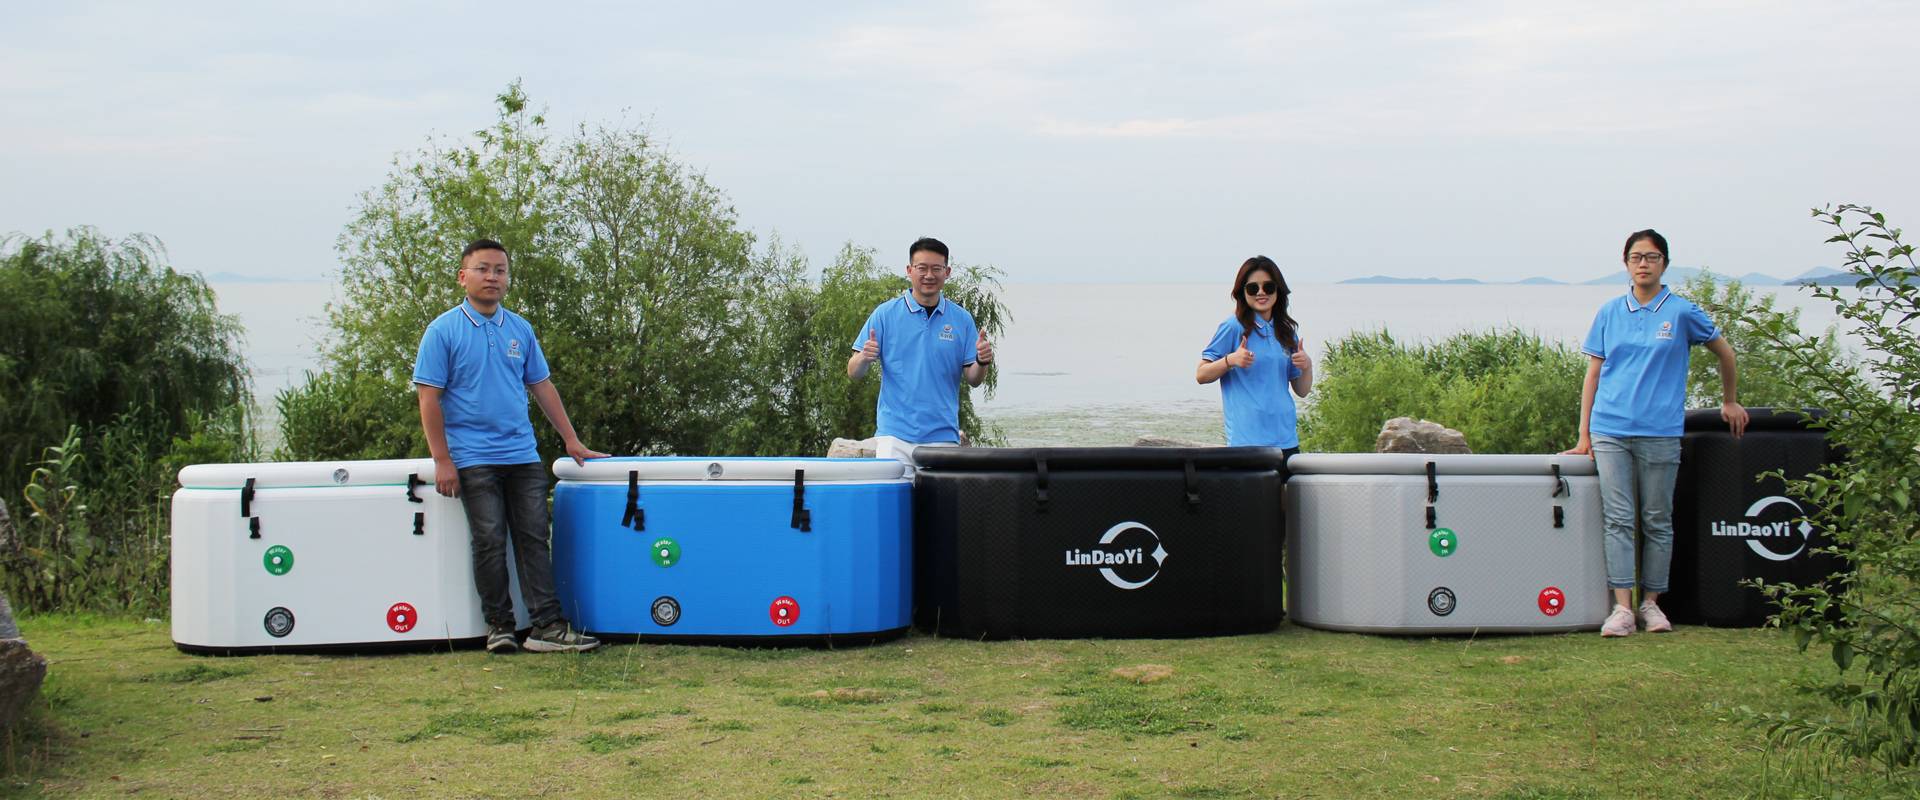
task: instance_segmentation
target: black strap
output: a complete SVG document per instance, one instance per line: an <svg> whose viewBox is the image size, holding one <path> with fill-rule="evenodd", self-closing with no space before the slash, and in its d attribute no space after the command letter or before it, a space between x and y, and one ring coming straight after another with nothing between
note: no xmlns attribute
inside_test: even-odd
<svg viewBox="0 0 1920 800"><path fill-rule="evenodd" d="M1198 490L1196 470L1194 462L1190 459L1184 462L1186 499L1190 509L1197 508L1200 503L1200 496Z"/></svg>
<svg viewBox="0 0 1920 800"><path fill-rule="evenodd" d="M1563 508L1558 504L1553 507L1553 517L1554 523L1553 527L1557 529L1564 528L1564 513Z"/></svg>
<svg viewBox="0 0 1920 800"><path fill-rule="evenodd" d="M1428 461L1425 465L1428 487L1428 502L1431 503L1437 501L1438 491L1436 476L1436 466L1434 462Z"/></svg>
<svg viewBox="0 0 1920 800"><path fill-rule="evenodd" d="M630 470L628 474L628 487L626 505L621 524L624 527L631 527L637 531L645 531L645 518L644 509L638 505L640 494L637 470Z"/></svg>
<svg viewBox="0 0 1920 800"><path fill-rule="evenodd" d="M424 512L416 512L414 515L414 523L413 534L417 536L424 536Z"/></svg>
<svg viewBox="0 0 1920 800"><path fill-rule="evenodd" d="M1042 513L1048 511L1049 497L1049 480L1046 459L1038 456L1035 458L1036 472L1036 511Z"/></svg>
<svg viewBox="0 0 1920 800"><path fill-rule="evenodd" d="M1425 524L1427 529L1431 530L1437 528L1436 513L1435 507L1430 505L1425 508Z"/></svg>
<svg viewBox="0 0 1920 800"><path fill-rule="evenodd" d="M426 482L420 479L417 473L410 473L408 477L406 494L409 502L416 503L422 503L425 501L416 495L415 491L417 488L426 484Z"/></svg>
<svg viewBox="0 0 1920 800"><path fill-rule="evenodd" d="M261 538L259 517L248 517L250 533L249 539L259 539Z"/></svg>
<svg viewBox="0 0 1920 800"><path fill-rule="evenodd" d="M245 482L241 493L240 516L245 517L252 517L250 508L256 492L256 478L248 477Z"/></svg>
<svg viewBox="0 0 1920 800"><path fill-rule="evenodd" d="M803 532L811 532L811 518L810 511L804 507L804 469L796 469L794 478L793 501L793 508L790 526Z"/></svg>
<svg viewBox="0 0 1920 800"><path fill-rule="evenodd" d="M1557 498L1564 496L1570 496L1570 486L1561 473L1561 468L1559 464L1552 464L1551 468L1555 482L1552 497ZM1557 529L1564 528L1564 509L1557 501L1553 507L1553 527Z"/></svg>

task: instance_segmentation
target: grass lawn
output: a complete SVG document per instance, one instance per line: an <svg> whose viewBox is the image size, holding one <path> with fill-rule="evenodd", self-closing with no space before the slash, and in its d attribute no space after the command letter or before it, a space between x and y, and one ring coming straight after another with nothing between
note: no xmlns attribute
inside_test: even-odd
<svg viewBox="0 0 1920 800"><path fill-rule="evenodd" d="M1478 638L1393 638L1319 632L1288 625L1266 635L1185 640L976 642L913 636L880 645L830 650L614 645L592 654L491 657L479 651L412 655L203 657L176 652L164 622L45 616L23 620L24 634L53 664L36 716L5 745L0 793L177 797L644 796L701 797L1486 797L1507 798L1730 797L1759 795L1782 758L1767 756L1760 733L1735 723L1732 707L1805 708L1781 683L1804 670L1831 668L1796 653L1778 632L1696 628L1605 642L1595 634Z"/></svg>

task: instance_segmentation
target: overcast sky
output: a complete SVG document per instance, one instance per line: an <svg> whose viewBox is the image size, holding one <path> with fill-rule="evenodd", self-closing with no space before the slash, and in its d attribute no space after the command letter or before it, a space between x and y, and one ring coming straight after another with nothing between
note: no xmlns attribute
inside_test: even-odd
<svg viewBox="0 0 1920 800"><path fill-rule="evenodd" d="M1625 233L1652 225L1670 236L1678 264L1787 276L1839 259L1806 211L1824 203L1871 203L1908 227L1920 225L1920 70L1912 59L1920 5L1904 3L1040 3L601 3L9 3L0 15L0 231L38 232L84 224L161 237L178 268L316 279L333 273L336 239L362 191L381 183L396 155L488 124L496 95L515 78L562 129L579 122L641 121L730 196L748 229L779 234L821 266L846 241L877 247L890 259L920 234L945 238L959 262L994 262L1014 281L1217 282L1253 253L1273 255L1296 284L1376 274L1583 280L1616 268Z"/></svg>

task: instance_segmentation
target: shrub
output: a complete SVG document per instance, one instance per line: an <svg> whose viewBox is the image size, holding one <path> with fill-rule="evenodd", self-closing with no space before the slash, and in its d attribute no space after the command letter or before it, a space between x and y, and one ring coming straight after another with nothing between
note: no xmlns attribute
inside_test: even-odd
<svg viewBox="0 0 1920 800"><path fill-rule="evenodd" d="M1920 269L1916 269L1913 246L1900 243L1901 232L1869 207L1815 208L1813 215L1839 232L1828 240L1847 246L1847 269L1858 278L1854 287L1811 287L1814 296L1831 302L1846 326L1865 344L1859 370L1826 359L1786 314L1752 308L1736 322L1744 332L1764 341L1813 404L1831 412L1816 424L1825 427L1830 443L1843 448L1847 457L1787 486L1811 510L1808 517L1832 536L1832 552L1848 561L1852 571L1823 586L1768 585L1762 588L1781 605L1777 619L1801 650L1817 646L1831 655L1834 671L1799 680L1798 689L1831 704L1837 714L1801 717L1784 712L1759 717L1775 745L1808 749L1829 757L1867 760L1881 767L1891 781L1909 780L1920 761L1920 539L1920 363Z"/></svg>
<svg viewBox="0 0 1920 800"><path fill-rule="evenodd" d="M1703 272L1687 280L1680 294L1700 305L1707 312L1737 355L1738 399L1743 405L1757 407L1802 408L1814 402L1792 363L1752 329L1738 323L1744 315L1780 315L1783 323L1798 331L1800 324L1800 310L1781 312L1775 308L1776 296L1769 294L1758 297L1735 279L1722 283L1712 272ZM1717 358L1703 348L1692 348L1690 356L1687 401L1690 408L1719 408L1722 394ZM1813 360L1852 369L1840 350L1836 330L1830 327L1823 336L1808 337L1804 345L1812 349Z"/></svg>
<svg viewBox="0 0 1920 800"><path fill-rule="evenodd" d="M9 506L13 530L0 537L0 589L27 612L88 609L162 614L168 602L168 501L178 467L197 459L242 460L251 454L249 389L236 318L217 313L212 293L201 278L172 270L158 241L141 235L117 241L80 227L63 236L0 239L0 317L7 320L8 335L0 340L0 496Z"/></svg>
<svg viewBox="0 0 1920 800"><path fill-rule="evenodd" d="M1352 334L1333 343L1317 368L1320 374L1302 423L1302 449L1327 452L1371 452L1384 422L1399 415L1428 419L1460 429L1475 452L1552 453L1571 445L1575 437L1580 387L1587 359L1569 346L1546 343L1534 334L1510 330L1484 333L1461 333L1434 345L1401 345L1386 331Z"/></svg>

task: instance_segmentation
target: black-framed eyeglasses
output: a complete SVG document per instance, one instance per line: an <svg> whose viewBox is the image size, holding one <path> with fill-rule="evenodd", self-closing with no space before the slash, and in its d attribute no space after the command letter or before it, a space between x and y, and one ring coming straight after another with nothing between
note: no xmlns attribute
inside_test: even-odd
<svg viewBox="0 0 1920 800"><path fill-rule="evenodd" d="M1663 254L1656 252L1647 252L1645 253L1631 253L1627 258L1628 263L1633 264L1641 263L1658 264L1664 261L1665 257Z"/></svg>
<svg viewBox="0 0 1920 800"><path fill-rule="evenodd" d="M1272 295L1276 294L1278 287L1277 281L1249 281L1242 286L1243 292L1249 295Z"/></svg>

